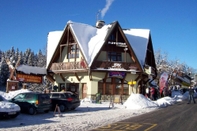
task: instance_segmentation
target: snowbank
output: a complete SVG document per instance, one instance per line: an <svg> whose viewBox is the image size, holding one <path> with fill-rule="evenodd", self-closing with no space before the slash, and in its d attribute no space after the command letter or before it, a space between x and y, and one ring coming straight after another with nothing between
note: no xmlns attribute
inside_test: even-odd
<svg viewBox="0 0 197 131"><path fill-rule="evenodd" d="M123 105L128 109L140 109L147 108L158 107L158 105L152 101L146 98L144 95L140 94L131 94L128 99L127 99Z"/></svg>

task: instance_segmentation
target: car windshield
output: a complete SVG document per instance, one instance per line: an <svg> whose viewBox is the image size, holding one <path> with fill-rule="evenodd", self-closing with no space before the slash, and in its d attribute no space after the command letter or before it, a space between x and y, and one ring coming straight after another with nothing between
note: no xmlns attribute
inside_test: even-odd
<svg viewBox="0 0 197 131"><path fill-rule="evenodd" d="M13 98L16 100L23 100L25 96L25 94L19 94Z"/></svg>

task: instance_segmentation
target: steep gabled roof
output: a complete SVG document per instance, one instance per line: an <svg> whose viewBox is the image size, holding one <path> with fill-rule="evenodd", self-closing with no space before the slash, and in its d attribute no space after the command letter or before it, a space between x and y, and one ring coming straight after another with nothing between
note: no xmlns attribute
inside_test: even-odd
<svg viewBox="0 0 197 131"><path fill-rule="evenodd" d="M105 25L101 28L100 29L90 25L81 23L71 22L73 21L68 21L66 27L62 33L62 31L49 33L48 37L47 54L47 68L49 68L49 63L51 63L52 58L53 57L48 54L55 53L54 51L49 51L48 49L56 49L57 52L57 45L58 45L61 38L68 27L70 28L81 50L81 51L84 55L85 59L87 62L89 67L90 67L96 56L99 52L105 42L106 37L112 27L112 24L106 25ZM148 41L150 33L150 30L144 29L129 29L127 30L123 30L124 33L129 42L137 57L138 61L139 61L142 68L142 70L145 63L146 54ZM56 38L51 38L54 37Z"/></svg>
<svg viewBox="0 0 197 131"><path fill-rule="evenodd" d="M150 30L146 29L127 29L129 30L124 30L124 32L128 40L136 55L140 63L140 64L142 67L142 69L145 63L146 54L147 50L148 43L150 32Z"/></svg>
<svg viewBox="0 0 197 131"><path fill-rule="evenodd" d="M52 31L48 33L47 44L47 55L46 68L48 69L49 64L51 61L57 47L63 32L64 31Z"/></svg>
<svg viewBox="0 0 197 131"><path fill-rule="evenodd" d="M85 58L87 62L89 67L90 67L95 57L100 50L105 41L105 38L110 26L112 25L106 25L104 26L100 29L97 28L86 24L70 22L70 24L69 24L81 49L82 53L83 53Z"/></svg>

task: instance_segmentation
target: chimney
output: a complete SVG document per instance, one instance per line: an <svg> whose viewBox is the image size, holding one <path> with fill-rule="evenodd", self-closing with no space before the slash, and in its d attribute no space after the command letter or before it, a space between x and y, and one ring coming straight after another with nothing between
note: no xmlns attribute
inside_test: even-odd
<svg viewBox="0 0 197 131"><path fill-rule="evenodd" d="M100 28L99 29L103 27L105 24L105 22L101 20L98 20L96 23L96 28Z"/></svg>

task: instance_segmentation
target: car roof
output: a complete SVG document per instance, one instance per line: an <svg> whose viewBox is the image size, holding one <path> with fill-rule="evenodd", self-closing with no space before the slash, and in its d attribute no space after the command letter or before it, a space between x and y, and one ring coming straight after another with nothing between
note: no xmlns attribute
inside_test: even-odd
<svg viewBox="0 0 197 131"><path fill-rule="evenodd" d="M63 92L51 92L51 94L64 94L66 93L75 94L69 91L65 91Z"/></svg>
<svg viewBox="0 0 197 131"><path fill-rule="evenodd" d="M45 94L47 93L37 92L24 92L22 93L19 94Z"/></svg>

